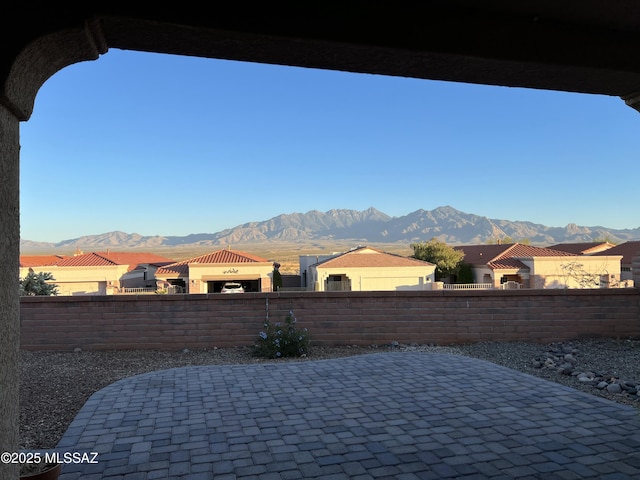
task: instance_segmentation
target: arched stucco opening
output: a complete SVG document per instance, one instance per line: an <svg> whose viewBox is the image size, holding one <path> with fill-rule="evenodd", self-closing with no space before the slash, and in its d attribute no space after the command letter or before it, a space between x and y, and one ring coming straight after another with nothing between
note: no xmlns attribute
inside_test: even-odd
<svg viewBox="0 0 640 480"><path fill-rule="evenodd" d="M92 22L87 22L83 28L58 31L37 38L26 46L15 58L8 75L4 78L0 98L0 171L1 177L0 198L3 206L0 210L0 265L4 270L7 279L18 278L19 238L20 223L19 212L19 122L29 120L38 90L47 79L66 66L79 61L96 59L105 49L96 45L97 37L93 37ZM5 451L17 451L18 440L19 401L18 397L19 327L19 298L17 290L11 280L0 285L0 327L2 331L0 349L0 363L2 370L0 377L0 450ZM17 465L1 464L0 477L5 478L17 478Z"/></svg>
<svg viewBox="0 0 640 480"><path fill-rule="evenodd" d="M310 12L301 7L280 10L272 5L257 5L247 12L243 6L218 8L210 17L182 6L149 10L137 7L103 7L99 14L84 6L34 7L30 4L5 6L2 19L3 50L0 54L0 214L0 266L9 279L18 277L19 239L19 123L29 119L38 90L49 77L66 66L81 61L94 60L111 48L191 55L423 78L617 95L635 109L640 109L640 66L636 49L639 31L637 7L626 2L602 8L601 2L589 1L555 7L527 1L511 5L486 3L472 9L465 2L451 1L446 4L426 2L415 12L371 6L365 11L360 4L343 4ZM18 389L19 301L17 289L10 280L0 285L0 366L0 449L15 452L18 435ZM0 477L18 477L14 465L0 465Z"/></svg>

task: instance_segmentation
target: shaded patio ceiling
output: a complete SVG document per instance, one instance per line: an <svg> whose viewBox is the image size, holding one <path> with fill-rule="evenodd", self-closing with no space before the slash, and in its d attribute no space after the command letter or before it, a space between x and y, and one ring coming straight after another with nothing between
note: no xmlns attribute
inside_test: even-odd
<svg viewBox="0 0 640 480"><path fill-rule="evenodd" d="M4 84L12 60L24 46L43 35L67 29L88 28L100 54L113 48L287 65L471 83L601 94L621 97L636 109L640 100L640 3L632 0L556 0L534 1L461 0L425 1L311 3L307 2L210 5L196 8L180 3L159 7L92 5L63 6L52 4L35 8L28 3L10 5L0 18L1 27L0 80Z"/></svg>

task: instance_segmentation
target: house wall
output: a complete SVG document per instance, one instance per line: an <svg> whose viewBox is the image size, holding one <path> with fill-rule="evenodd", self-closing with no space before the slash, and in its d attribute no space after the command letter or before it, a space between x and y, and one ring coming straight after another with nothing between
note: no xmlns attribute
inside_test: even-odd
<svg viewBox="0 0 640 480"><path fill-rule="evenodd" d="M501 277L508 274L518 274L522 278L523 288L544 289L552 289L581 288L579 276L569 274L563 267L573 263L581 265L580 269L584 274L598 277L606 275L614 279L613 286L621 280L620 256L581 256L577 257L543 257L517 258L529 268L529 272L521 272L515 269L494 271L485 266L472 266L472 271L475 283L485 283L484 276L488 273L493 279L494 287L499 288Z"/></svg>
<svg viewBox="0 0 640 480"><path fill-rule="evenodd" d="M66 282L58 284L58 295L64 296L97 295L102 295L113 294L113 285L108 285L106 281L96 281L94 282Z"/></svg>
<svg viewBox="0 0 640 480"><path fill-rule="evenodd" d="M347 268L343 267L337 268L322 268L310 267L311 278L315 281L318 291L324 291L326 279L332 275L345 275L350 279L351 291L385 291L408 290L420 290L431 289L431 285L435 280L435 264L424 267L379 267Z"/></svg>
<svg viewBox="0 0 640 480"><path fill-rule="evenodd" d="M485 281L485 275L489 275L493 279L492 281L495 287L499 286L499 279L495 280L493 271L487 267L481 266L477 266L473 265L475 266L471 266L471 269L473 277L473 283L490 283ZM495 285L497 281L498 285Z"/></svg>
<svg viewBox="0 0 640 480"><path fill-rule="evenodd" d="M66 296L108 294L116 293L118 287L120 287L121 278L127 273L128 266L124 265L116 266L65 267L51 266L43 267L33 270L37 273L41 271L50 272L55 280L51 283L58 285L58 289L59 295Z"/></svg>
<svg viewBox="0 0 640 480"><path fill-rule="evenodd" d="M501 288L501 279L505 276L515 275L519 277L523 288L529 288L529 272L523 271L516 269L501 269L493 270L487 267L482 267L472 266L472 271L474 283L491 283L494 288Z"/></svg>
<svg viewBox="0 0 640 480"><path fill-rule="evenodd" d="M253 343L266 318L283 321L289 311L294 311L300 328L307 327L312 336L312 345L383 345L391 342L445 345L485 341L526 341L546 343L590 336L621 338L640 337L640 290L636 288L620 289L564 290L515 290L391 292L306 292L252 293L228 296L211 294L189 295L63 297L21 297L21 348L34 350L113 349L169 349L247 346Z"/></svg>
<svg viewBox="0 0 640 480"><path fill-rule="evenodd" d="M334 254L312 255L300 255L299 258L300 286L303 287L313 288L314 282L312 279L313 274L310 270L310 266L337 256L341 253L332 253ZM307 284L305 286L305 279L307 280Z"/></svg>
<svg viewBox="0 0 640 480"><path fill-rule="evenodd" d="M137 269L126 273L121 277L120 282L121 287L126 288L137 288L146 287L148 283L155 285L155 281L152 276L150 281L146 281L146 271L141 269Z"/></svg>
<svg viewBox="0 0 640 480"><path fill-rule="evenodd" d="M581 272L586 275L592 275L598 278L602 275L608 275L620 281L620 266L621 256L580 256L578 257L536 257L532 259L518 258L530 268L531 288L542 288L549 289L558 288L562 289L569 288L581 288L580 283L582 277ZM577 272L572 274L568 268L571 264L575 265Z"/></svg>
<svg viewBox="0 0 640 480"><path fill-rule="evenodd" d="M421 290L430 289L434 280L431 276L423 277L394 275L390 276L377 276L369 274L369 276L362 275L355 279L352 279L352 290L365 291L395 291ZM356 287L353 286L355 282Z"/></svg>

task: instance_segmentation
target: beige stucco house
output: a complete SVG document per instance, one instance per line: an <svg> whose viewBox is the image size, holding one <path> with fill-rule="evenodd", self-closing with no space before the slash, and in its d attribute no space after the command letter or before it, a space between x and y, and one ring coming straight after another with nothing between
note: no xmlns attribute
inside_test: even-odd
<svg viewBox="0 0 640 480"><path fill-rule="evenodd" d="M58 288L58 295L106 295L126 293L129 289L134 292L140 289L150 288L151 291L155 290L155 272L160 266L172 263L173 260L152 253L138 252L106 252L79 253L69 256L48 255L38 256L21 256L20 267L20 277L24 278L30 269L36 272L47 272L51 273Z"/></svg>
<svg viewBox="0 0 640 480"><path fill-rule="evenodd" d="M608 250L592 255L583 255L541 247L537 247L515 243L509 244L459 246L453 247L465 253L463 261L471 267L475 283L489 284L491 288L606 288L625 285L620 285L621 261L622 255L610 255Z"/></svg>
<svg viewBox="0 0 640 480"><path fill-rule="evenodd" d="M242 284L245 292L272 292L274 263L268 260L249 253L227 249L223 249L165 266L156 270L156 280L161 284L167 284L183 287L187 293L219 293L225 282L238 282Z"/></svg>
<svg viewBox="0 0 640 480"><path fill-rule="evenodd" d="M431 290L431 286L435 279L435 264L411 258L385 252L369 247L358 247L347 252L335 255L308 266L306 275L308 288L318 291L343 290L350 291L387 291L410 290Z"/></svg>
<svg viewBox="0 0 640 480"><path fill-rule="evenodd" d="M637 262L638 257L640 257L640 241L627 241L627 242L614 246L605 252L598 252L593 255L595 256L622 255L621 264L620 281L629 283L637 281L638 274L639 272L634 272L634 258Z"/></svg>
<svg viewBox="0 0 640 480"><path fill-rule="evenodd" d="M24 278L31 268L35 271L43 271L45 267L54 265L67 256L61 255L55 255L21 255L19 259L20 278Z"/></svg>
<svg viewBox="0 0 640 480"><path fill-rule="evenodd" d="M634 240L616 245L608 242L594 243L563 243L552 246L548 248L559 250L585 255L606 256L617 255L621 255L620 282L626 283L626 286L631 286L632 282L637 284L637 278L634 280L634 271L633 266L634 260L640 258L640 241ZM635 272L636 278L639 272Z"/></svg>

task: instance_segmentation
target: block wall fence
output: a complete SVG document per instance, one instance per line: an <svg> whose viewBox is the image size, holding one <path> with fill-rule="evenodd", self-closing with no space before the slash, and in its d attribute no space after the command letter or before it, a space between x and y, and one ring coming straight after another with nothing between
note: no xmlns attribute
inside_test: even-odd
<svg viewBox="0 0 640 480"><path fill-rule="evenodd" d="M293 312L299 328L307 327L312 337L312 345L383 345L391 342L446 345L487 341L525 341L544 343L588 337L640 338L640 290L636 288L621 289L389 292L303 292L179 295L102 296L72 297L22 297L21 302L21 345L22 349L69 351L79 347L84 350L159 349L168 350L247 346L254 342L266 319L275 322L283 321L289 311Z"/></svg>

